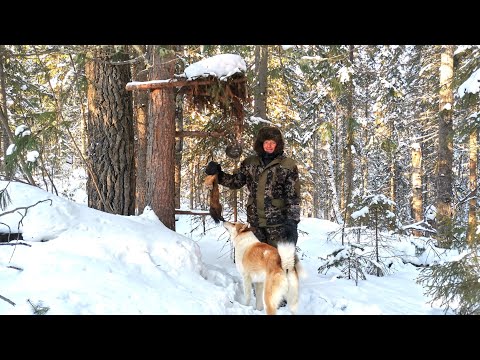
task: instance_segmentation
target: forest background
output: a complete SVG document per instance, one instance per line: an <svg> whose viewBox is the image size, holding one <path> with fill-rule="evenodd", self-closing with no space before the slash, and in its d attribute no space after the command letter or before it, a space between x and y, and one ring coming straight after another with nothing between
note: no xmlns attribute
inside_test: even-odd
<svg viewBox="0 0 480 360"><path fill-rule="evenodd" d="M472 306L463 308L465 313L479 312L477 204L480 47L465 45L250 45L0 45L0 69L1 173L3 179L27 182L57 194L56 183L66 181L75 172L84 171L89 207L121 215L139 215L148 204L168 228L175 230L175 215L185 213L205 214L208 207L208 194L203 187L204 167L211 159L220 162L225 169L234 169L245 155L252 153L251 145L257 130L268 122L278 126L285 135L288 154L298 162L301 176L302 216L326 219L341 224L346 232L375 230L414 235L421 239L433 239L438 247L460 249L464 254L458 262L431 268L431 275L439 279L434 288L443 296L462 294ZM187 66L218 54L239 54L246 62L246 72L224 79L209 75L192 84L182 76ZM221 201L236 219L247 199L243 189L236 191L222 189ZM164 85L127 88L129 84L169 79ZM468 282L468 291L451 279L459 277ZM72 197L67 189L61 196Z"/></svg>

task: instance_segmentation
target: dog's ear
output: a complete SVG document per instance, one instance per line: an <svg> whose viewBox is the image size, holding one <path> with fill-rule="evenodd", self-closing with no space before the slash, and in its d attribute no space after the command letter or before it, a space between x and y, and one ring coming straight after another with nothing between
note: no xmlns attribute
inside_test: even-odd
<svg viewBox="0 0 480 360"><path fill-rule="evenodd" d="M241 229L240 227L239 233L247 231L250 231L249 225L247 222L246 224L242 224Z"/></svg>

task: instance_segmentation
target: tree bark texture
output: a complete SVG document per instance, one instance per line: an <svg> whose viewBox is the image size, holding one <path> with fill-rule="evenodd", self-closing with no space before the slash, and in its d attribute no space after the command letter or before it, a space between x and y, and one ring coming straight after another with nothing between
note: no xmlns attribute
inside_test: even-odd
<svg viewBox="0 0 480 360"><path fill-rule="evenodd" d="M181 182L182 160L183 146L184 142L183 137L175 139L175 208L180 208L181 204ZM183 130L183 100L181 96L177 95L176 104L175 120L176 124L176 128L179 132Z"/></svg>
<svg viewBox="0 0 480 360"><path fill-rule="evenodd" d="M195 170L193 162L190 162L189 165L189 181L190 179L189 186L189 203L190 209L194 209L195 188L195 179L196 179L194 175L195 174Z"/></svg>
<svg viewBox="0 0 480 360"><path fill-rule="evenodd" d="M412 214L415 222L419 222L423 221L423 205L422 182L422 154L421 147L419 143L413 143L412 146ZM415 236L422 236L422 232L414 229L413 234Z"/></svg>
<svg viewBox="0 0 480 360"><path fill-rule="evenodd" d="M147 162L147 196L153 210L163 224L171 230L175 230L175 183L174 179L175 169L175 94L173 88L154 89L150 93L149 124L149 132ZM169 79L173 77L175 69L175 55L173 46L153 46L150 56L151 69L150 78L156 80Z"/></svg>
<svg viewBox="0 0 480 360"><path fill-rule="evenodd" d="M326 141L324 145L324 149L326 154L328 167L327 178L330 185L331 190L332 194L331 201L331 207L334 213L334 217L333 221L335 221L339 224L343 224L343 220L341 214L341 210L338 205L339 204L338 195L336 188L335 173L335 162L332 155L331 146L330 142Z"/></svg>
<svg viewBox="0 0 480 360"><path fill-rule="evenodd" d="M446 248L450 247L452 240L447 234L451 223L453 219L453 211L452 206L453 190L452 186L453 182L452 166L453 156L453 126L452 122L453 104L453 88L452 84L453 76L453 60L454 46L448 45L443 47L441 55L440 74L439 124L438 129L438 152L437 175L437 228L439 240L439 246Z"/></svg>
<svg viewBox="0 0 480 360"><path fill-rule="evenodd" d="M351 225L351 216L350 216L352 209L348 206L352 200L353 174L353 155L352 148L354 145L354 129L353 106L354 83L351 78L348 86L347 105L346 128L346 138L344 150L344 178L343 176L344 183L343 187L344 195L341 199L344 199L343 207L345 223L347 226ZM354 46L350 44L349 53L350 63L353 67L353 56Z"/></svg>
<svg viewBox="0 0 480 360"><path fill-rule="evenodd" d="M103 211L123 215L133 215L135 208L134 146L134 138L132 100L131 93L124 88L131 76L129 65L116 65L112 64L113 47L104 47L93 50L93 58L86 63L86 73L88 84L88 136L89 140L88 153L95 178L90 173L87 182L88 206ZM115 54L115 60L126 60L129 56L121 54ZM97 181L98 189L95 185L93 181Z"/></svg>
<svg viewBox="0 0 480 360"><path fill-rule="evenodd" d="M175 179L174 177L175 184L175 208L180 208L181 204L181 187L182 181L181 177L182 169L182 157L184 141L183 137L180 137L175 140ZM183 96L177 93L176 97L175 120L175 124L176 132L183 132ZM177 73L184 73L184 66L183 62L179 62L178 66ZM179 45L179 51L183 52L183 46Z"/></svg>
<svg viewBox="0 0 480 360"><path fill-rule="evenodd" d="M147 146L148 114L148 109L149 95L148 91L136 90L132 91L133 99L133 106L136 126L134 127L135 135L135 159L136 181L136 213L142 213L146 204L146 168ZM134 81L140 81L138 82L148 81L148 73L145 60L141 60L133 64L132 71L133 71L132 76ZM145 54L146 50L145 46L139 46L138 52ZM141 55L137 53L136 56Z"/></svg>
<svg viewBox="0 0 480 360"><path fill-rule="evenodd" d="M324 217L326 215L320 216L320 210L322 207L324 211L327 210L326 206L321 207L320 200L321 196L320 189L320 182L321 182L319 174L320 174L320 159L321 159L319 146L320 142L319 135L315 133L312 137L313 153L312 166L313 164L313 172L312 176L313 184L313 210L311 216L319 218ZM316 117L314 121L319 121Z"/></svg>
<svg viewBox="0 0 480 360"><path fill-rule="evenodd" d="M396 213L395 206L397 202L396 196L397 192L397 167L396 160L395 151L392 146L389 152L390 170L389 188L390 190L389 196L391 201L394 203L390 205L390 210L392 213ZM388 127L389 135L390 139L394 139L394 125L393 120L391 120ZM390 230L394 231L394 224L393 221L390 225Z"/></svg>

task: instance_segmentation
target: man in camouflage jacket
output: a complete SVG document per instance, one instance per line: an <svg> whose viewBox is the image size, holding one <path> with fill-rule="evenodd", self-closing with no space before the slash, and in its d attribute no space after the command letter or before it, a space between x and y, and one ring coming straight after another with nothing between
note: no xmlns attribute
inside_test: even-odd
<svg viewBox="0 0 480 360"><path fill-rule="evenodd" d="M247 212L247 220L254 229L255 234L259 240L276 247L279 240L297 243L298 236L297 225L300 220L300 186L298 169L295 161L284 155L284 140L282 134L278 128L271 126L261 128L254 142L254 150L257 154L248 157L242 162L238 171L233 174L228 174L222 171L220 164L210 161L205 170L206 174L211 175L218 174L219 184L233 189L238 189L245 185L249 191L249 195L246 208Z"/></svg>

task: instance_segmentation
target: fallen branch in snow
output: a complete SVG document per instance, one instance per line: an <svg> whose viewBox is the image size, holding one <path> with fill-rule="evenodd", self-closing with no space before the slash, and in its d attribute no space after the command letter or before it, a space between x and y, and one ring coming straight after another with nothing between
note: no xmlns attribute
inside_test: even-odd
<svg viewBox="0 0 480 360"><path fill-rule="evenodd" d="M49 201L51 207L53 203L52 199L46 199L44 200L40 200L35 203L35 204L28 206L18 207L12 210L4 212L0 214L0 217L9 214L16 212L21 216L21 218L18 222L18 233L20 233L20 226L23 225L23 221L24 219L27 215L29 209L41 203ZM25 243L22 243L18 242L12 244L10 243L2 243L2 245L6 244L10 245L14 245L14 247L10 258L10 262L14 254L16 249L15 245L19 244L29 246L31 246ZM23 213L19 210L24 210L24 213Z"/></svg>
<svg viewBox="0 0 480 360"><path fill-rule="evenodd" d="M5 297L1 295L0 294L0 299L1 299L9 303L14 306L16 305L14 302Z"/></svg>
<svg viewBox="0 0 480 360"><path fill-rule="evenodd" d="M11 268L19 271L23 271L23 269L12 265L8 265L10 266L7 266L7 268Z"/></svg>
<svg viewBox="0 0 480 360"><path fill-rule="evenodd" d="M43 306L43 305L42 301L39 301L38 304L34 304L29 300L31 299L27 299L28 303L32 306L34 314L35 315L45 315L50 309L51 308L47 306Z"/></svg>
<svg viewBox="0 0 480 360"><path fill-rule="evenodd" d="M18 245L23 245L31 247L32 245L27 243L19 242L14 243L10 242L8 243L0 243L0 246L5 245L9 245L13 246Z"/></svg>
<svg viewBox="0 0 480 360"><path fill-rule="evenodd" d="M41 200L34 204L29 206L15 208L15 209L1 213L0 212L0 217L8 214L13 213L19 210L26 210L25 215L21 218L23 219L26 215L26 213L28 209L37 205L40 203L47 202L45 201L50 201L50 205L52 205L52 200L50 199L44 199L46 200Z"/></svg>

